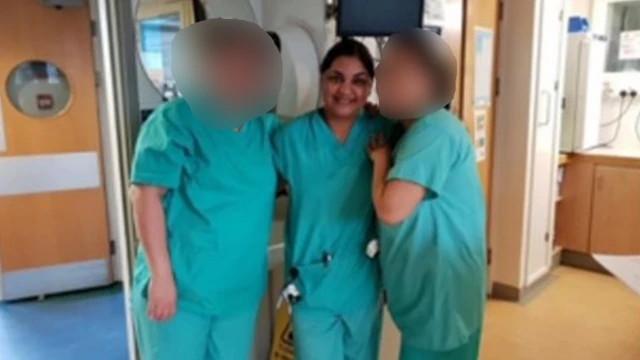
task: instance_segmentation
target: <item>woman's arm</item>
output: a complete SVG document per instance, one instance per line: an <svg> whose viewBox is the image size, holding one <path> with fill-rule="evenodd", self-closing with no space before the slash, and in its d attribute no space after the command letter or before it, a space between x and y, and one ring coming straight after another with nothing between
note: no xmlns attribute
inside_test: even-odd
<svg viewBox="0 0 640 360"><path fill-rule="evenodd" d="M165 275L172 274L166 237L166 227L164 210L162 204L162 199L166 193L166 189L150 186L132 186L130 190L130 196L134 211L134 217L137 235L141 241L148 259L151 270L154 275Z"/></svg>
<svg viewBox="0 0 640 360"><path fill-rule="evenodd" d="M386 181L390 166L389 160L374 162L373 189L373 201L378 218L384 223L391 225L395 225L403 221L410 216L425 197L428 191L421 186L410 182L400 181Z"/></svg>
<svg viewBox="0 0 640 360"><path fill-rule="evenodd" d="M132 202L137 235L141 242L148 260L151 271L151 283L148 291L149 303L148 309L150 318L158 320L164 320L173 316L176 310L177 294L167 243L165 214L162 202L166 193L166 189L150 186L133 186L130 190L130 197Z"/></svg>
<svg viewBox="0 0 640 360"><path fill-rule="evenodd" d="M374 205L378 219L384 223L391 225L397 224L403 221L411 215L419 204L425 198L427 191L424 187L411 182L395 180L387 181L387 179L391 165L391 151L383 136L376 136L371 142L369 149L369 153L374 165L372 185L372 196Z"/></svg>

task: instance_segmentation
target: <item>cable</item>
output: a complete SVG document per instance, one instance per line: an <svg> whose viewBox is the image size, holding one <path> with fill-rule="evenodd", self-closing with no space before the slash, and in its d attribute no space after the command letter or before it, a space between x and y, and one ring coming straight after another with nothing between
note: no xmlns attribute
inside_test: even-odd
<svg viewBox="0 0 640 360"><path fill-rule="evenodd" d="M606 141L599 145L600 146L609 146L618 138L622 125L622 121L618 121L617 124L613 137L607 141Z"/></svg>
<svg viewBox="0 0 640 360"><path fill-rule="evenodd" d="M635 99L636 98L631 98L626 108L623 110L624 99L626 98L622 97L621 99L620 106L620 110L618 116L613 120L603 123L600 124L600 127L607 127L614 124L621 122L621 121L624 116L630 109Z"/></svg>
<svg viewBox="0 0 640 360"><path fill-rule="evenodd" d="M616 126L613 136L608 140L599 144L598 146L610 146L619 136L623 121L622 120L624 116L628 111L632 105L635 99L635 96L632 97L627 106L623 111L622 108L624 101L624 97L623 95L620 105L621 110L617 118L612 121L602 124L601 123L601 127L609 126L615 124ZM640 136L636 125L636 132L640 140ZM638 114L639 118L640 118L640 113ZM637 121L640 122L640 120Z"/></svg>

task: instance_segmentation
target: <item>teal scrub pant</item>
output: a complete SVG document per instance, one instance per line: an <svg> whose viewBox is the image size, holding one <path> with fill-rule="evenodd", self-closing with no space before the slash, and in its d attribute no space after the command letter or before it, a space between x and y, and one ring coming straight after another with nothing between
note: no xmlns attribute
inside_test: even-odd
<svg viewBox="0 0 640 360"><path fill-rule="evenodd" d="M180 309L176 313L173 318L163 322L157 322L149 318L147 314L147 304L144 299L134 296L133 303L133 312L139 352L143 360L249 360L252 351L257 315L257 310L244 312L233 316L205 316Z"/></svg>
<svg viewBox="0 0 640 360"><path fill-rule="evenodd" d="M437 352L424 350L413 347L403 342L401 346L400 360L475 360L479 359L479 355L481 340L481 330L479 330L472 335L467 343L453 350L442 352Z"/></svg>
<svg viewBox="0 0 640 360"><path fill-rule="evenodd" d="M338 315L329 311L294 308L293 317L293 335L296 360L378 360L382 323L382 313L381 308L377 308L346 315Z"/></svg>

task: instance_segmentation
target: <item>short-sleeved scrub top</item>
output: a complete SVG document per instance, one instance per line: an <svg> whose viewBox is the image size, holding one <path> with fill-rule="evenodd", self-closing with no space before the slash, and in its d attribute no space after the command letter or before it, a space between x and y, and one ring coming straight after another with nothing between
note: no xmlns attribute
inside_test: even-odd
<svg viewBox="0 0 640 360"><path fill-rule="evenodd" d="M288 218L286 225L286 265L288 269L297 269L299 290L302 294L302 301L295 307L327 310L339 314L352 313L376 306L380 300L380 279L378 262L371 259L366 255L366 246L375 236L376 225L371 196L372 165L367 153L367 144L374 133L389 134L394 125L383 118L370 116L363 112L354 125L346 141L340 142L322 116L322 109L304 115L282 126L274 136L273 142L277 168L290 187L290 202Z"/></svg>
<svg viewBox="0 0 640 360"><path fill-rule="evenodd" d="M481 330L486 296L486 238L485 231L486 213L484 196L477 168L475 151L464 125L448 111L441 110L420 119L413 124L397 145L394 154L394 163L386 179L415 183L427 189L427 195L410 217L395 225L381 224L381 260L384 284L387 294L390 311L403 336L403 342L415 348L433 351L447 351L466 344L472 336Z"/></svg>
<svg viewBox="0 0 640 360"><path fill-rule="evenodd" d="M133 184L152 186L168 189L164 202L169 252L178 290L178 307L206 315L227 314L244 311L259 304L265 288L268 266L268 245L270 238L277 181L277 174L274 166L270 137L279 122L275 116L268 115L249 121L239 130L216 130L195 119L185 99L177 99L160 107L143 126L136 146L131 179ZM135 290L144 293L150 278L150 268L143 248L138 253L134 283Z"/></svg>

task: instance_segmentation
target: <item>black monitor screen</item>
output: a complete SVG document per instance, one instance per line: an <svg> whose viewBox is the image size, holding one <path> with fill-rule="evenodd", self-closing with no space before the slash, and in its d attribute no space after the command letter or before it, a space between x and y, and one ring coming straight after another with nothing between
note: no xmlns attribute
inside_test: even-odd
<svg viewBox="0 0 640 360"><path fill-rule="evenodd" d="M337 35L342 37L353 36L389 36L401 31L411 28L422 28L424 0L340 0L338 3L338 18Z"/></svg>

